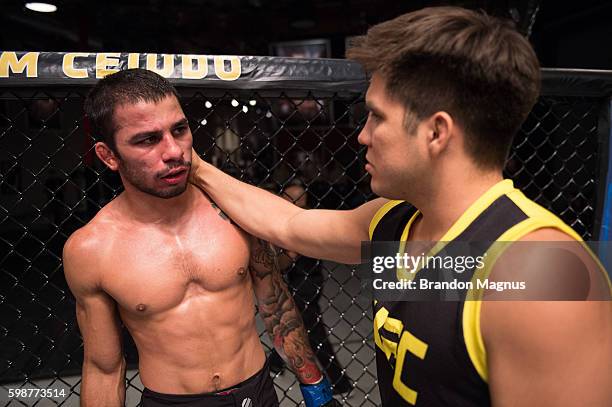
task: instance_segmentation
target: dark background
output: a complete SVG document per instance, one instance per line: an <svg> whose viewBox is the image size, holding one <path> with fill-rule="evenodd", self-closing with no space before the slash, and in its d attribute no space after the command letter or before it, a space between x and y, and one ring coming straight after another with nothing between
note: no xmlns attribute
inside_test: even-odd
<svg viewBox="0 0 612 407"><path fill-rule="evenodd" d="M119 0L92 1L72 0L57 0L58 12L50 14L38 13L25 9L23 0L0 0L0 48L4 50L25 51L85 51L264 55L268 55L270 42L320 38L330 39L333 57L343 57L345 37L365 33L368 27L406 12L427 6L450 4L485 10L494 15L513 18L525 32L537 8L530 36L543 67L612 69L612 54L609 49L612 32L612 2L599 0L564 1L542 0L475 0L471 1L377 0Z"/></svg>

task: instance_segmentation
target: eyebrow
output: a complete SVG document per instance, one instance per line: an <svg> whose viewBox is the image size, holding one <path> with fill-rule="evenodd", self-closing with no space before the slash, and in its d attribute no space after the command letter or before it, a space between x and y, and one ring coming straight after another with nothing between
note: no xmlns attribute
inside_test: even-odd
<svg viewBox="0 0 612 407"><path fill-rule="evenodd" d="M366 110L371 112L381 117L385 116L384 115L383 112L376 107L370 103L366 101L365 104L365 106Z"/></svg>
<svg viewBox="0 0 612 407"><path fill-rule="evenodd" d="M188 119L184 117L184 118L181 119L173 124L172 128L174 128L179 127L184 125L188 125Z"/></svg>
<svg viewBox="0 0 612 407"><path fill-rule="evenodd" d="M163 132L159 130L152 131L147 131L141 132L131 135L128 142L131 143L137 143L150 137L157 137L162 136ZM184 117L183 118L174 123L171 127L173 129L183 126L188 125L188 119Z"/></svg>

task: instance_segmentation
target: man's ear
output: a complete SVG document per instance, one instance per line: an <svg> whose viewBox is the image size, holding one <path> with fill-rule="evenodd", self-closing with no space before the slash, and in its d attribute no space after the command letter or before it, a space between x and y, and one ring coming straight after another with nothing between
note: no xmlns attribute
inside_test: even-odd
<svg viewBox="0 0 612 407"><path fill-rule="evenodd" d="M117 171L119 166L119 161L117 156L112 149L110 149L106 143L102 142L97 142L95 145L95 152L98 157L107 167L113 171Z"/></svg>
<svg viewBox="0 0 612 407"><path fill-rule="evenodd" d="M456 125L451 115L444 111L440 111L433 114L427 121L428 143L428 147L432 155L436 156L439 155L446 150L455 135Z"/></svg>

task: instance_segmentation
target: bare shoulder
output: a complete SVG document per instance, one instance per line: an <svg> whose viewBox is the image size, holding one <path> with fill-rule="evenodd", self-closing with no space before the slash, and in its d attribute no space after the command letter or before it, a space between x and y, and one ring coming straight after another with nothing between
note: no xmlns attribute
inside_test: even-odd
<svg viewBox="0 0 612 407"><path fill-rule="evenodd" d="M536 362L540 356L572 351L574 344L582 341L596 343L612 333L612 323L603 321L612 321L612 304L610 300L610 285L600 264L585 245L568 234L553 228L543 228L530 233L512 245L496 263L491 276L500 281L520 281L524 283L524 289L516 295L494 294L483 301L481 315L481 327L487 349L513 352L526 354L541 352L533 357ZM539 362L547 363L545 358Z"/></svg>
<svg viewBox="0 0 612 407"><path fill-rule="evenodd" d="M352 210L355 213L362 217L363 219L368 221L368 223L381 208L390 201L388 199L379 197L371 200L367 202Z"/></svg>
<svg viewBox="0 0 612 407"><path fill-rule="evenodd" d="M78 229L70 235L65 244L63 251L64 261L78 261L81 257L84 260L88 258L97 257L98 254L96 250L97 243L101 242L101 228L95 224L89 223L88 224Z"/></svg>
<svg viewBox="0 0 612 407"><path fill-rule="evenodd" d="M516 401L516 394L524 395L524 405L605 405L600 402L611 394L602 394L612 374L609 361L612 356L612 302L604 299L610 297L610 291L601 271L579 242L557 230L542 230L532 234L517 244L525 243L532 247L521 248L518 256L509 261L507 273L511 278L501 277L501 280L523 280L526 285L526 299L500 300L490 299L482 302L480 321L482 336L486 349L490 388L494 404L505 405L505 401ZM574 374L567 376L558 374L569 368Z"/></svg>
<svg viewBox="0 0 612 407"><path fill-rule="evenodd" d="M359 236L361 241L369 240L370 227L373 220L382 216L383 212L385 212L380 210L390 201L385 198L375 198L351 210L346 212L348 216L347 220L356 226L360 232ZM343 213L343 211L338 211L338 213Z"/></svg>
<svg viewBox="0 0 612 407"><path fill-rule="evenodd" d="M82 284L88 285L97 284L100 278L99 272L100 268L99 265L107 254L112 242L114 233L113 223L109 215L109 211L105 207L88 223L71 234L65 243L63 250L63 261L64 271L68 282L71 287Z"/></svg>
<svg viewBox="0 0 612 407"><path fill-rule="evenodd" d="M91 257L95 260L108 244L111 240L109 239L114 233L114 222L112 218L112 209L107 205L98 212L88 223L71 234L67 240L64 247L64 255L77 256L83 255Z"/></svg>
<svg viewBox="0 0 612 407"><path fill-rule="evenodd" d="M554 228L541 228L529 233L520 239L520 241L551 241L576 242L576 240L572 237L558 229ZM580 245L575 246L579 247Z"/></svg>
<svg viewBox="0 0 612 407"><path fill-rule="evenodd" d="M543 228L530 233L515 242L503 242L497 247L502 253L495 261L490 279L502 282L511 282L522 285L521 290L497 293L493 292L484 294L488 299L501 300L532 300L536 301L587 300L610 300L610 288L606 273L596 255L586 243L555 228Z"/></svg>

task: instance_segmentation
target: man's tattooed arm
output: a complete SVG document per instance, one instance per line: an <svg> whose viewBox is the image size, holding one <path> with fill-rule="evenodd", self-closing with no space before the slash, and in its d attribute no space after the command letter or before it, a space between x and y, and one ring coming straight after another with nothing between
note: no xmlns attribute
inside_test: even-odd
<svg viewBox="0 0 612 407"><path fill-rule="evenodd" d="M315 356L309 344L303 321L280 273L275 253L268 242L252 238L250 266L254 289L259 307L259 312L262 317L268 332L272 337L275 349L286 361L301 383L310 384L318 382L321 378L322 374L317 365Z"/></svg>
<svg viewBox="0 0 612 407"><path fill-rule="evenodd" d="M231 223L233 223L229 217L213 202L211 200L211 205L223 220L228 221Z"/></svg>

